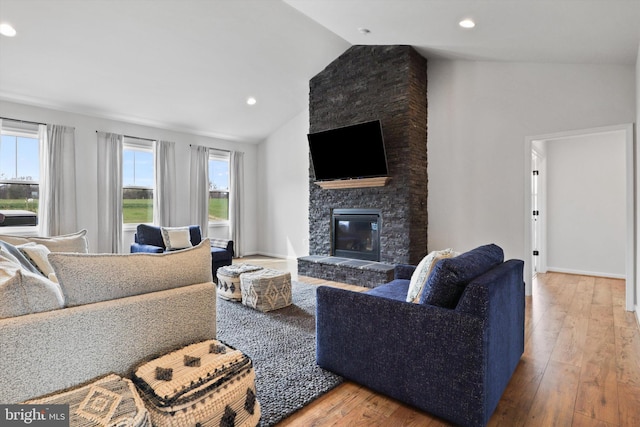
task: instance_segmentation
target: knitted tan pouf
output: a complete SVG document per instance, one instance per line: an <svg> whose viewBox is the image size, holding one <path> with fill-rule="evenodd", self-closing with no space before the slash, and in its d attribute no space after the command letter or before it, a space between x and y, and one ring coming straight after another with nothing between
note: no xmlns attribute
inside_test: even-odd
<svg viewBox="0 0 640 427"><path fill-rule="evenodd" d="M235 264L230 266L220 267L217 271L217 277L218 281L217 286L217 295L223 299L235 301L241 301L242 297L240 283L240 275L244 273L253 272L263 269L262 267L248 264Z"/></svg>
<svg viewBox="0 0 640 427"><path fill-rule="evenodd" d="M144 364L136 370L133 379L147 405L154 427L191 427L195 426L254 427L258 425L261 413L260 405L256 397L255 374L251 359L239 351L217 340L209 340L190 345Z"/></svg>
<svg viewBox="0 0 640 427"><path fill-rule="evenodd" d="M270 311L285 307L292 303L291 286L291 277L290 273L271 269L264 269L250 273L245 273L240 276L242 299L243 304L264 312Z"/></svg>

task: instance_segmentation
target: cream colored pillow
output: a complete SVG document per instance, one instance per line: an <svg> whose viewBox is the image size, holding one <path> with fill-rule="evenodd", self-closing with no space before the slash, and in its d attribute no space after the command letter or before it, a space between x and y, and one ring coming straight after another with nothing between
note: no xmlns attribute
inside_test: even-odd
<svg viewBox="0 0 640 427"><path fill-rule="evenodd" d="M161 227L161 234L167 251L170 251L189 248L193 246L190 239L190 232L189 227Z"/></svg>
<svg viewBox="0 0 640 427"><path fill-rule="evenodd" d="M46 277L55 272L48 260L48 255L51 251L46 246L32 242L26 244L17 246L17 247L42 274Z"/></svg>
<svg viewBox="0 0 640 427"><path fill-rule="evenodd" d="M420 301L420 297L430 273L435 265L440 259L453 257L454 253L451 248L443 250L430 252L429 254L422 259L416 268L411 278L406 300L408 302L418 303Z"/></svg>
<svg viewBox="0 0 640 427"><path fill-rule="evenodd" d="M59 285L50 281L46 278L22 269L19 263L15 263L9 258L0 256L0 318L14 317L34 313L64 308L64 299Z"/></svg>
<svg viewBox="0 0 640 427"><path fill-rule="evenodd" d="M21 245L32 242L44 245L52 252L63 252L88 253L88 241L86 237L87 230L83 230L73 233L59 236L47 237L13 236L11 235L0 235L0 239L15 246Z"/></svg>

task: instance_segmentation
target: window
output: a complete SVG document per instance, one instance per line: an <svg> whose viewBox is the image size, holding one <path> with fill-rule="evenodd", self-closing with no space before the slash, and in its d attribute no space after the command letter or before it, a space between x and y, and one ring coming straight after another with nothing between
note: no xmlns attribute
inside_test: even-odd
<svg viewBox="0 0 640 427"><path fill-rule="evenodd" d="M228 221L229 217L229 153L215 150L211 150L209 160L209 222Z"/></svg>
<svg viewBox="0 0 640 427"><path fill-rule="evenodd" d="M122 165L123 171L123 223L128 224L153 223L153 195L155 182L154 175L154 166L153 141L139 139L135 138L125 137L123 144L123 161Z"/></svg>
<svg viewBox="0 0 640 427"><path fill-rule="evenodd" d="M5 225L37 225L37 220L39 197L39 186L40 160L38 132L38 125L8 120L3 120L0 132L0 209L5 215L11 211L21 215L10 222L5 219ZM31 215L25 213L31 211Z"/></svg>

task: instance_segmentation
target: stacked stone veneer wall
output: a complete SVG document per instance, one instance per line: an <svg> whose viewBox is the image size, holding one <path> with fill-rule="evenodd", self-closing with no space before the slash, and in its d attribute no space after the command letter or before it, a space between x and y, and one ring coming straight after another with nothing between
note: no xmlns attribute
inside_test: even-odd
<svg viewBox="0 0 640 427"><path fill-rule="evenodd" d="M310 169L310 210L309 214L310 232L310 255L331 255L330 234L331 210L338 208L373 208L381 210L382 217L381 248L381 263L418 263L427 250L427 61L410 46L357 46L350 48L310 81L310 133L378 119L382 125L391 181L384 187L325 190L315 184L312 165Z"/></svg>

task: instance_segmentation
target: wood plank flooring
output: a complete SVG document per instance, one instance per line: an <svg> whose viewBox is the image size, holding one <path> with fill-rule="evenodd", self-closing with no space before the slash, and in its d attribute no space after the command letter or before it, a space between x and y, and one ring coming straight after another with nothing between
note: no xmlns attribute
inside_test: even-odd
<svg viewBox="0 0 640 427"><path fill-rule="evenodd" d="M640 333L634 313L624 311L625 284L623 280L555 273L539 274L533 284L533 297L526 297L525 352L490 421L488 426L564 426L585 427L640 426ZM351 382L345 382L278 424L277 427L381 426L449 426L450 424ZM265 257L250 257L239 261L290 271L293 278L310 284L335 286L360 291L365 288L307 277L297 277L295 262Z"/></svg>

